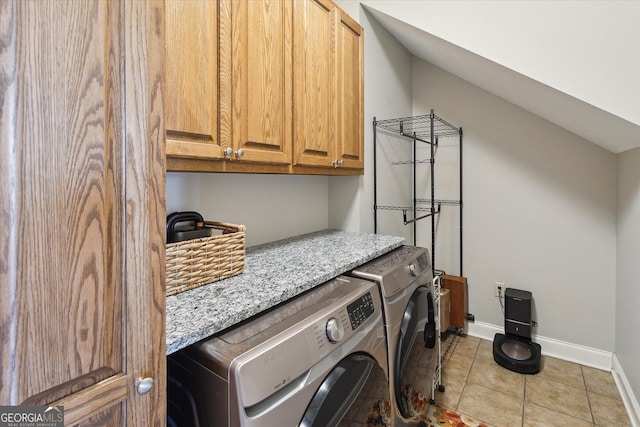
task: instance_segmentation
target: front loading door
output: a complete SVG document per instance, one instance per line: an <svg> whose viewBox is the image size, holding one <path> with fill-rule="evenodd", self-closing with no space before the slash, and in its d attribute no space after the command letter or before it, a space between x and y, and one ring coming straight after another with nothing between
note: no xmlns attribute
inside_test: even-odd
<svg viewBox="0 0 640 427"><path fill-rule="evenodd" d="M410 418L423 413L429 403L437 361L436 336L437 332L435 323L434 300L431 292L426 287L420 286L413 294L405 309L396 351L395 365L393 369L395 381L394 393L398 408L404 418Z"/></svg>
<svg viewBox="0 0 640 427"><path fill-rule="evenodd" d="M342 419L358 396L370 375L373 368L377 366L377 362L372 357L362 354L352 354L341 361L332 369L318 389L310 403L299 426L304 427L319 427L336 426Z"/></svg>

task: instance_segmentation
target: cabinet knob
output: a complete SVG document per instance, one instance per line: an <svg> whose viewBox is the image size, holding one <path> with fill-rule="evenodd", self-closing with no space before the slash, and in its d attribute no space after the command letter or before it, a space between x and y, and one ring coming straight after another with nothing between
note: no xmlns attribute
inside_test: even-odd
<svg viewBox="0 0 640 427"><path fill-rule="evenodd" d="M341 166L344 164L344 160L340 159L342 160L338 160L338 165Z"/></svg>
<svg viewBox="0 0 640 427"><path fill-rule="evenodd" d="M240 150L237 150L235 154L237 158L242 158L244 154L244 150L242 149L238 149Z"/></svg>
<svg viewBox="0 0 640 427"><path fill-rule="evenodd" d="M231 157L231 156L233 153L233 149L230 147L228 147L224 149L223 153L225 157Z"/></svg>
<svg viewBox="0 0 640 427"><path fill-rule="evenodd" d="M139 377L135 381L136 392L141 395L143 395L147 393L152 389L154 384L154 380L152 378L146 377L148 378L144 378Z"/></svg>
<svg viewBox="0 0 640 427"><path fill-rule="evenodd" d="M336 168L343 165L344 164L344 160L333 160L332 163L332 165Z"/></svg>

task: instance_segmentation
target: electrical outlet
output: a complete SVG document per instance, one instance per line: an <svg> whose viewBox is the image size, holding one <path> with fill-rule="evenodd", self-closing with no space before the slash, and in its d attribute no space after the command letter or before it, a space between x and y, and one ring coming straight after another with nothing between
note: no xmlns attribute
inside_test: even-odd
<svg viewBox="0 0 640 427"><path fill-rule="evenodd" d="M494 296L497 297L504 297L505 289L505 284L501 282L495 282L494 285Z"/></svg>

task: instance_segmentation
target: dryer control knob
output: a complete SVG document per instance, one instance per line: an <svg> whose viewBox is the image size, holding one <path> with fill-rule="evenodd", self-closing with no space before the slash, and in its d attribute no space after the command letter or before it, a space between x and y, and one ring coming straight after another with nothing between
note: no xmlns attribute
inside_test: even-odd
<svg viewBox="0 0 640 427"><path fill-rule="evenodd" d="M408 271L411 276L415 277L418 275L414 264L409 264L407 268Z"/></svg>
<svg viewBox="0 0 640 427"><path fill-rule="evenodd" d="M344 337L344 329L338 319L332 317L327 321L326 328L326 334L329 341L335 343L341 341Z"/></svg>

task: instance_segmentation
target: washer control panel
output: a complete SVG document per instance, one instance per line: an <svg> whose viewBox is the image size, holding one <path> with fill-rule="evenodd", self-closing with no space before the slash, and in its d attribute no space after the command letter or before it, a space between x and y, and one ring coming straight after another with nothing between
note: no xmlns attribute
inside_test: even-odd
<svg viewBox="0 0 640 427"><path fill-rule="evenodd" d="M379 285L384 298L391 298L398 293L412 285L416 280L430 281L432 273L430 261L427 249L418 247L408 246L403 246L351 271L352 275L374 281Z"/></svg>
<svg viewBox="0 0 640 427"><path fill-rule="evenodd" d="M354 330L369 318L374 312L374 305L372 297L370 292L368 292L359 298L351 303L347 306L347 310L352 329Z"/></svg>
<svg viewBox="0 0 640 427"><path fill-rule="evenodd" d="M382 275L387 271L400 265L405 263L415 252L415 248L406 246L403 246L367 264L365 268L359 267L362 269L366 269L367 272L376 275Z"/></svg>
<svg viewBox="0 0 640 427"><path fill-rule="evenodd" d="M420 270L423 271L427 270L428 267L429 269L429 260L426 253L421 253L417 260Z"/></svg>

